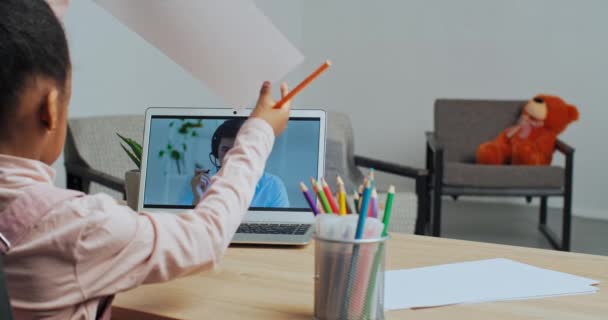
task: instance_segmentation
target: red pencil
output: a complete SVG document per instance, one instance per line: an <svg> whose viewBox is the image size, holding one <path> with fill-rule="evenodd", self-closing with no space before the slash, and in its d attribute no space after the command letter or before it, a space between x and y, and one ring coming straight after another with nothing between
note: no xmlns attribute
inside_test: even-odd
<svg viewBox="0 0 608 320"><path fill-rule="evenodd" d="M322 178L321 177L322 187L323 185L323 190L326 196L330 206L333 213L338 214L339 214L339 209L337 205L331 190L328 185L326 181Z"/></svg>

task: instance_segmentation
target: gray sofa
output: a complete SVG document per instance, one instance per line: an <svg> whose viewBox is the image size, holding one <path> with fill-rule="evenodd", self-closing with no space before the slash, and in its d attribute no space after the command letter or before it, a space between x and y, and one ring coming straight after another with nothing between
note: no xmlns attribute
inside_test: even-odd
<svg viewBox="0 0 608 320"><path fill-rule="evenodd" d="M71 119L64 153L67 183L68 188L85 191L89 193L106 192L118 198L124 198L124 174L135 167L120 146L116 133L141 141L143 137L144 117L139 115L129 115L127 116L109 116ZM352 126L346 114L329 112L328 119L326 154L326 177L333 182L338 174L342 177L348 190L353 190L363 181L363 174L360 168L372 168L376 170L398 175L414 180L416 184L416 194L403 192L396 195L391 226L392 231L423 234L428 220L427 171L355 155Z"/></svg>

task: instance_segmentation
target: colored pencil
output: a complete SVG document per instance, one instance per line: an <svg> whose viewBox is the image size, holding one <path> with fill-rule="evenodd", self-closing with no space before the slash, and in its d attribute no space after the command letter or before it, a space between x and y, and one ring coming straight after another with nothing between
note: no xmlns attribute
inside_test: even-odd
<svg viewBox="0 0 608 320"><path fill-rule="evenodd" d="M395 192L395 188L392 184L389 188L387 196L383 220L384 225L383 236L386 236L387 234L388 227L390 222L392 207Z"/></svg>
<svg viewBox="0 0 608 320"><path fill-rule="evenodd" d="M364 189L365 186L368 180L369 179L365 178L363 184L359 185L358 190L359 196L362 197Z"/></svg>
<svg viewBox="0 0 608 320"><path fill-rule="evenodd" d="M331 209L331 213L339 214L339 209L335 199L329 186L325 180L326 179L320 178L320 183L324 192Z"/></svg>
<svg viewBox="0 0 608 320"><path fill-rule="evenodd" d="M363 196L360 202L361 210L358 219L355 236L355 240L359 240L363 238L365 227L365 223L371 195L371 183L368 179L365 183L365 187L363 192ZM349 312L351 301L351 296L353 293L355 277L349 277L348 281L348 285L344 295L345 297L342 308L341 319L348 319L350 315ZM360 249L360 245L354 245L351 261L351 268L350 273L354 275L358 274L358 262ZM355 279L358 281L362 279Z"/></svg>
<svg viewBox="0 0 608 320"><path fill-rule="evenodd" d="M331 61L327 60L311 74L292 90L288 94L275 104L274 109L279 109L288 101L292 99L301 91L331 66Z"/></svg>
<svg viewBox="0 0 608 320"><path fill-rule="evenodd" d="M365 222L369 205L371 194L371 182L367 180L363 194L363 197L361 201L361 210L359 216L355 237L356 240L360 240L363 235L363 233L365 226Z"/></svg>
<svg viewBox="0 0 608 320"><path fill-rule="evenodd" d="M374 257L371 274L369 280L370 280L367 289L363 311L364 317L367 316L365 319L370 319L374 317L372 317L374 301L375 294L377 281L377 277L382 257L383 259L384 249L384 243L380 243L376 249L375 257Z"/></svg>
<svg viewBox="0 0 608 320"><path fill-rule="evenodd" d="M363 195L364 187L368 181L367 178L365 178L363 184L359 185L357 192L358 192L359 200L360 200L362 199ZM357 206L358 211L356 212L360 213L361 211L361 201L359 201L358 208Z"/></svg>
<svg viewBox="0 0 608 320"><path fill-rule="evenodd" d="M322 213L326 213L328 212L322 202L320 194L318 187L317 182L313 177L310 178L312 189L314 194L317 198L317 206L320 212Z"/></svg>
<svg viewBox="0 0 608 320"><path fill-rule="evenodd" d="M350 204L349 203L347 198L347 194L345 193L344 192L344 197L345 201L346 209L347 214L351 214L355 213L352 209Z"/></svg>
<svg viewBox="0 0 608 320"><path fill-rule="evenodd" d="M339 206L339 214L341 215L345 215L348 213L346 197L346 193L343 180L338 175L337 179L338 191L339 198L338 196Z"/></svg>
<svg viewBox="0 0 608 320"><path fill-rule="evenodd" d="M378 218L378 206L377 208L378 202L378 196L376 188L373 188L370 203L370 207L371 205L370 212L370 216L374 218Z"/></svg>
<svg viewBox="0 0 608 320"><path fill-rule="evenodd" d="M332 213L332 210L328 202L328 200L323 190L323 187L320 181L317 181L316 185L315 186L315 190L319 199L321 202L322 206L324 209L325 213Z"/></svg>
<svg viewBox="0 0 608 320"><path fill-rule="evenodd" d="M324 214L327 213L323 207L323 205L322 205L320 200L318 199L320 198L317 198L317 202L316 200L318 211L319 209L319 212Z"/></svg>
<svg viewBox="0 0 608 320"><path fill-rule="evenodd" d="M305 198L313 212L313 213L315 216L319 214L319 212L316 203L305 184L302 181L300 184L301 191L303 192Z"/></svg>
<svg viewBox="0 0 608 320"><path fill-rule="evenodd" d="M316 184L316 180L312 177L310 177L310 181L314 191Z"/></svg>
<svg viewBox="0 0 608 320"><path fill-rule="evenodd" d="M384 243L381 243L378 248L375 256L374 263L367 294L365 299L364 314L369 317L373 314L372 309L373 303L374 293L376 289L376 284L377 274L382 257L384 248ZM388 191L383 220L383 229L382 236L385 237L387 236L387 232L390 221L391 213L395 190L395 187L391 185Z"/></svg>

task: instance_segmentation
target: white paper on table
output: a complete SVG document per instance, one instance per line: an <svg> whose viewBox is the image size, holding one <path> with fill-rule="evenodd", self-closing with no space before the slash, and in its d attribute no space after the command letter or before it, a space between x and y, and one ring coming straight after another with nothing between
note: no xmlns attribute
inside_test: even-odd
<svg viewBox="0 0 608 320"><path fill-rule="evenodd" d="M597 285L598 281L560 272L540 268L506 259L494 259L450 264L420 268L401 270L387 271L385 275L385 310L440 306L456 304L528 299L557 296L594 293L598 291Z"/></svg>
<svg viewBox="0 0 608 320"><path fill-rule="evenodd" d="M263 81L277 82L304 60L303 56L256 6L252 0L94 0L124 24L204 83L231 107L244 108L257 99Z"/></svg>

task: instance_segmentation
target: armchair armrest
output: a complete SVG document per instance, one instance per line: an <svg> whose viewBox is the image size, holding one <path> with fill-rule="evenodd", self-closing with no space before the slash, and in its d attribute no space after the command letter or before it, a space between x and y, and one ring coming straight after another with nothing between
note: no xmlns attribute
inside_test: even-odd
<svg viewBox="0 0 608 320"><path fill-rule="evenodd" d="M427 176L427 171L423 169L420 169L402 165L383 161L362 156L355 155L354 159L357 166L369 168L373 168L378 171L384 172L401 176L406 177L414 178L425 177Z"/></svg>
<svg viewBox="0 0 608 320"><path fill-rule="evenodd" d="M555 150L561 152L565 157L565 182L564 186L565 190L565 194L570 195L570 196L565 197L565 206L571 206L571 199L573 178L574 162L574 155L575 149L563 141L557 138L555 145Z"/></svg>
<svg viewBox="0 0 608 320"><path fill-rule="evenodd" d="M428 147L434 152L442 151L443 149L443 147L437 140L434 132L428 131L430 132L425 132L427 143Z"/></svg>
<svg viewBox="0 0 608 320"><path fill-rule="evenodd" d="M362 167L371 168L375 170L400 176L414 179L418 204L415 230L415 234L424 236L425 232L426 221L428 221L430 204L429 203L429 172L426 170L383 161L375 159L354 155L355 165Z"/></svg>
<svg viewBox="0 0 608 320"><path fill-rule="evenodd" d="M573 155L575 150L574 148L569 145L565 142L559 139L557 139L555 145L555 150L558 151L567 156L569 155Z"/></svg>
<svg viewBox="0 0 608 320"><path fill-rule="evenodd" d="M113 190L124 193L124 180L112 176L97 170L79 165L66 163L65 166L68 176L72 175L80 178L85 181L98 183ZM86 189L81 191L87 191Z"/></svg>

